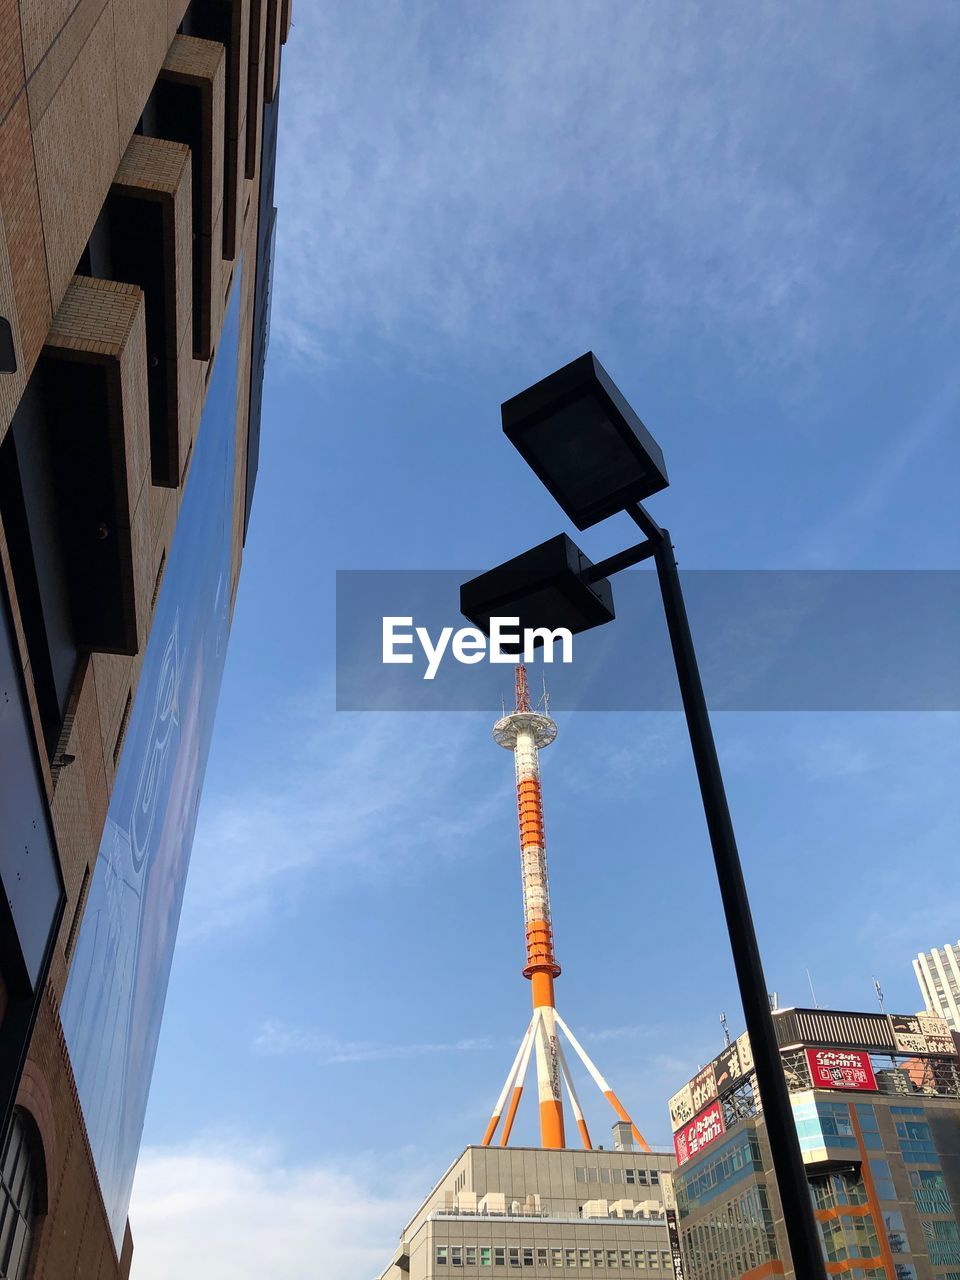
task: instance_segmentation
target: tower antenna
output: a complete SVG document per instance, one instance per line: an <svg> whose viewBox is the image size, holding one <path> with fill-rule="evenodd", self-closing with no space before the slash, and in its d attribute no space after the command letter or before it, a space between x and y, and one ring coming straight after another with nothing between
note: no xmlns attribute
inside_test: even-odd
<svg viewBox="0 0 960 1280"><path fill-rule="evenodd" d="M561 1032L621 1121L630 1124L634 1138L643 1151L651 1150L617 1097L557 1011L554 984L561 971L555 956L547 870L547 861L538 752L553 743L558 728L547 712L548 701L545 684L540 712L532 710L525 666L521 664L515 670L515 711L498 719L492 731L496 743L514 754L517 788L526 955L523 975L531 981L533 1012L481 1143L489 1146L507 1109L499 1145L505 1146L509 1140L531 1056L535 1055L542 1147L555 1150L566 1146L562 1089L564 1084L584 1148L593 1148L560 1040Z"/></svg>

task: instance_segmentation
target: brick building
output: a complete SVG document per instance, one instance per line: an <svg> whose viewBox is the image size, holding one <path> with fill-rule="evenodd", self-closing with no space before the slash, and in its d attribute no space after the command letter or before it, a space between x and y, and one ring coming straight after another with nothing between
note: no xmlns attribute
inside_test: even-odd
<svg viewBox="0 0 960 1280"><path fill-rule="evenodd" d="M257 467L275 213L273 195L281 52L292 18L287 0L0 0L0 984L0 1278L109 1280L129 1274L133 1244L126 1215Z"/></svg>
<svg viewBox="0 0 960 1280"><path fill-rule="evenodd" d="M947 1024L939 1017L788 1009L775 1013L774 1020L816 1219L820 1230L828 1274L866 1280L959 1280L960 1264L960 1060ZM794 1277L748 1038L743 1036L705 1067L669 1101L679 1168L673 1178L685 1280L760 1280L772 1276Z"/></svg>

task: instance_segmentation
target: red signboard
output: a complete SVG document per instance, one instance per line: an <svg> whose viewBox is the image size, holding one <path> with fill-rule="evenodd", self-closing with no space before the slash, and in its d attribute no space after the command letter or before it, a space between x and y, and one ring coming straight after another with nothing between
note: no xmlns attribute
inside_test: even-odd
<svg viewBox="0 0 960 1280"><path fill-rule="evenodd" d="M877 1086L869 1055L864 1052L833 1049L808 1049L806 1053L814 1088L824 1088L842 1090L877 1091Z"/></svg>
<svg viewBox="0 0 960 1280"><path fill-rule="evenodd" d="M721 1105L718 1099L698 1115L674 1135L675 1151L678 1165L682 1165L698 1154L724 1133L725 1129Z"/></svg>

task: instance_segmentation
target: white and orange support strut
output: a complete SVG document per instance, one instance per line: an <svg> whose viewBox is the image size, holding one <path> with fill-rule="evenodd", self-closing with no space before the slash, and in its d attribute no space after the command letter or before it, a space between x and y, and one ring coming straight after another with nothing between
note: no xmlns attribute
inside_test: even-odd
<svg viewBox="0 0 960 1280"><path fill-rule="evenodd" d="M591 1149L589 1134L558 1036L561 1029L622 1121L632 1123L617 1098L555 1009L554 981L561 971L554 954L538 751L555 740L556 724L545 712L532 710L524 666L516 667L516 711L499 719L492 730L497 744L514 752L516 771L526 949L524 976L531 980L534 1012L483 1137L483 1146L491 1144L506 1105L508 1109L500 1145L506 1145L511 1132L531 1054L535 1049L542 1147L552 1149L565 1147L562 1087L565 1083L584 1148ZM633 1133L643 1150L650 1150L634 1125Z"/></svg>

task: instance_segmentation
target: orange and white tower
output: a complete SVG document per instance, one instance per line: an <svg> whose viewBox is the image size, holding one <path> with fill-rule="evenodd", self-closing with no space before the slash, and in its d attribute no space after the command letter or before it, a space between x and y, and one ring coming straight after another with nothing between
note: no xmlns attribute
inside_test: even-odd
<svg viewBox="0 0 960 1280"><path fill-rule="evenodd" d="M497 744L515 753L526 952L523 974L532 982L533 1013L486 1130L482 1145L491 1145L506 1106L507 1112L499 1145L508 1144L531 1056L535 1051L542 1147L554 1150L566 1146L561 1080L566 1090L584 1148L591 1149L592 1144L560 1040L561 1031L621 1120L630 1124L637 1144L646 1152L650 1149L608 1084L555 1008L554 983L561 971L555 957L548 882L547 861L538 752L555 741L557 726L547 713L546 696L541 710L532 709L524 665L516 667L516 703L514 712L497 720L492 733Z"/></svg>

